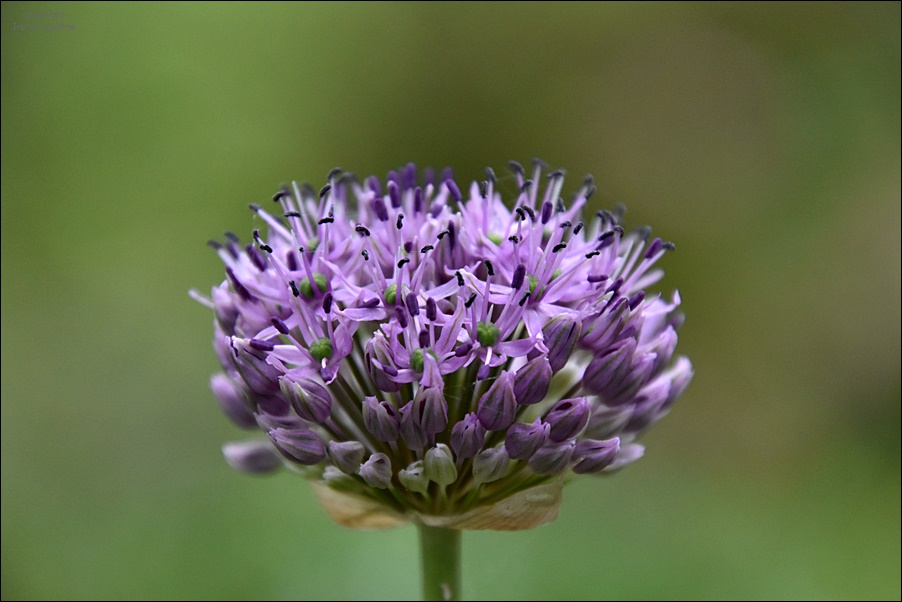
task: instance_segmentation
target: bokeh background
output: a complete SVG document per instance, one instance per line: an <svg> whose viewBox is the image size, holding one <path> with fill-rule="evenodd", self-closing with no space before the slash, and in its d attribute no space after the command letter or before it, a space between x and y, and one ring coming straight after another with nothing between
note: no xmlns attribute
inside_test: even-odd
<svg viewBox="0 0 902 602"><path fill-rule="evenodd" d="M480 178L483 168L538 156L570 173L573 191L586 172L596 175L599 206L627 203L627 226L649 223L678 250L664 259L665 288L680 288L687 317L679 347L696 364L696 379L670 416L646 435L647 458L613 478L582 478L568 487L559 521L531 532L465 534L465 594L471 598L582 599L613 598L896 598L900 595L900 3L528 4L88 4L2 3L2 598L414 599L419 595L415 529L356 533L331 525L304 482L288 474L258 479L232 472L220 458L220 443L244 436L222 416L206 384L216 365L211 346L211 314L186 296L191 286L205 290L222 279L222 265L205 243L230 229L247 236L254 225L246 205L267 200L281 182L297 178L319 186L332 166L379 175L412 160L422 165L451 166L462 180Z"/></svg>

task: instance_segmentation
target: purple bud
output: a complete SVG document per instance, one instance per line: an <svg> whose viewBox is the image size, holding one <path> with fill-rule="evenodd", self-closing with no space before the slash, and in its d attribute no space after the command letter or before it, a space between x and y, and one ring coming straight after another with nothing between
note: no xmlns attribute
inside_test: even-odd
<svg viewBox="0 0 902 602"><path fill-rule="evenodd" d="M304 465L314 465L323 461L326 457L326 448L319 436L310 429L293 429L277 428L269 431L269 437L277 449L289 460Z"/></svg>
<svg viewBox="0 0 902 602"><path fill-rule="evenodd" d="M574 437L582 431L588 422L590 411L590 405L586 397L559 400L546 415L545 420L550 426L549 439L554 442L561 442Z"/></svg>
<svg viewBox="0 0 902 602"><path fill-rule="evenodd" d="M545 343L549 350L548 358L553 372L558 372L567 364L581 332L581 326L579 322L568 316L562 315L551 320L543 329Z"/></svg>
<svg viewBox="0 0 902 602"><path fill-rule="evenodd" d="M513 376L505 370L498 377L486 393L480 399L477 410L477 415L482 426L489 430L495 431L505 429L514 422L517 406L513 386Z"/></svg>
<svg viewBox="0 0 902 602"><path fill-rule="evenodd" d="M413 415L415 420L427 434L432 435L442 432L446 428L448 421L448 407L442 391L435 387L421 387L415 398L411 403Z"/></svg>
<svg viewBox="0 0 902 602"><path fill-rule="evenodd" d="M620 439L616 437L611 439L601 441L590 439L578 441L574 451L573 459L579 461L573 468L573 473L582 474L597 473L609 466L617 457L620 451Z"/></svg>
<svg viewBox="0 0 902 602"><path fill-rule="evenodd" d="M511 425L507 432L504 445L508 454L512 459L527 460L534 455L536 451L542 447L547 439L551 428L539 418L532 424L518 423Z"/></svg>
<svg viewBox="0 0 902 602"><path fill-rule="evenodd" d="M376 398L368 395L363 402L362 407L364 423L368 431L378 440L384 442L396 441L399 433L400 425L398 413L394 406L387 402L378 402Z"/></svg>
<svg viewBox="0 0 902 602"><path fill-rule="evenodd" d="M472 470L474 485L478 485L495 481L503 477L506 473L510 463L510 459L504 448L490 448L482 451L474 457Z"/></svg>
<svg viewBox="0 0 902 602"><path fill-rule="evenodd" d="M418 418L417 413L414 409L414 402L411 401L400 409L400 433L405 443L409 449L419 450L424 448L428 442L428 437L426 432L420 424Z"/></svg>
<svg viewBox="0 0 902 602"><path fill-rule="evenodd" d="M433 448L428 450L425 455L424 462L424 476L440 485L449 485L455 481L458 475L454 460L453 454L447 445L439 443Z"/></svg>
<svg viewBox="0 0 902 602"><path fill-rule="evenodd" d="M236 343L236 352L230 354L233 366L239 373L252 393L259 395L271 395L279 392L279 371L259 356L264 352L253 350L251 347L237 344L237 339L233 339Z"/></svg>
<svg viewBox="0 0 902 602"><path fill-rule="evenodd" d="M357 441L345 441L343 442L333 441L328 442L328 454L334 465L345 474L352 475L356 474L362 462L365 451L363 444Z"/></svg>
<svg viewBox="0 0 902 602"><path fill-rule="evenodd" d="M264 474L272 472L279 468L282 463L270 444L265 441L249 441L245 442L235 442L223 444L222 451L226 462L233 468L239 471L251 474Z"/></svg>
<svg viewBox="0 0 902 602"><path fill-rule="evenodd" d="M484 444L486 431L474 413L469 413L462 420L454 425L452 429L450 441L451 447L458 458L463 459L472 457L477 454Z"/></svg>
<svg viewBox="0 0 902 602"><path fill-rule="evenodd" d="M568 467L571 461L573 454L575 445L575 441L571 440L560 443L552 443L538 450L530 459L528 464L536 473L544 475L554 475L564 472Z"/></svg>
<svg viewBox="0 0 902 602"><path fill-rule="evenodd" d="M592 360L586 368L583 379L584 385L590 392L602 394L611 391L625 379L629 373L636 348L636 339L628 338L619 342L607 353Z"/></svg>
<svg viewBox="0 0 902 602"><path fill-rule="evenodd" d="M359 469L359 474L367 484L374 488L383 489L387 488L391 485L392 473L390 458L383 453L374 453Z"/></svg>
<svg viewBox="0 0 902 602"><path fill-rule="evenodd" d="M548 392L552 376L552 366L545 355L539 355L529 361L516 372L513 385L515 397L518 404L523 405L530 405L535 404L543 400Z"/></svg>
<svg viewBox="0 0 902 602"><path fill-rule="evenodd" d="M380 335L372 338L367 345L366 358L366 362L368 370L377 388L387 393L396 392L400 390L402 385L391 378L399 373L394 366L392 360L390 345L386 339Z"/></svg>
<svg viewBox="0 0 902 602"><path fill-rule="evenodd" d="M314 423L321 424L327 420L331 414L332 400L331 396L325 387L312 379L302 378L296 380L291 380L287 377L281 377L280 382L282 394L289 402L296 413L302 418Z"/></svg>
<svg viewBox="0 0 902 602"><path fill-rule="evenodd" d="M245 429L251 429L257 426L255 417L249 409L246 400L246 394L241 386L225 374L220 373L213 376L210 381L210 388L217 398L224 413L238 426Z"/></svg>

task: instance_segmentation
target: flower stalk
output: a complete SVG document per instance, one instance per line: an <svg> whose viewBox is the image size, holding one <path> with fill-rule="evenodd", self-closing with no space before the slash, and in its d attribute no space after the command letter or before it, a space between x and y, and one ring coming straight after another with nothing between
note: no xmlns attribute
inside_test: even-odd
<svg viewBox="0 0 902 602"><path fill-rule="evenodd" d="M422 582L422 599L428 601L449 601L461 599L461 531L447 528L426 526L422 524L418 526L420 547Z"/></svg>

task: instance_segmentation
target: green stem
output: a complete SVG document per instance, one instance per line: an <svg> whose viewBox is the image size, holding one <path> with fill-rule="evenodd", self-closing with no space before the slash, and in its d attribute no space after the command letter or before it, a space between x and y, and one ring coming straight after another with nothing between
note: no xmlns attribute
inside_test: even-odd
<svg viewBox="0 0 902 602"><path fill-rule="evenodd" d="M423 600L460 600L461 563L461 531L452 529L419 525L419 532L421 559Z"/></svg>

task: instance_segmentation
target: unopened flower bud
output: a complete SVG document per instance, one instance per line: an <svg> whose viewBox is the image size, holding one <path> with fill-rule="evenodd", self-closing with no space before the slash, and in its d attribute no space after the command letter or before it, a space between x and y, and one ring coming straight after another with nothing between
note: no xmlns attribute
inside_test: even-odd
<svg viewBox="0 0 902 602"><path fill-rule="evenodd" d="M334 465L345 474L352 475L356 474L359 469L365 453L365 449L362 443L355 441L330 441L328 444L328 454Z"/></svg>
<svg viewBox="0 0 902 602"><path fill-rule="evenodd" d="M400 416L400 434L409 449L420 450L424 448L428 442L428 435L425 430L419 423L413 401L404 406L399 410Z"/></svg>
<svg viewBox="0 0 902 602"><path fill-rule="evenodd" d="M210 381L210 387L217 398L224 413L238 426L245 429L254 429L257 425L256 420L253 414L248 408L243 387L225 374L220 373L213 376Z"/></svg>
<svg viewBox="0 0 902 602"><path fill-rule="evenodd" d="M222 448L223 455L228 465L239 471L251 474L266 474L274 471L282 465L282 461L269 443L255 440L251 441L226 443Z"/></svg>
<svg viewBox="0 0 902 602"><path fill-rule="evenodd" d="M392 472L390 459L383 453L377 453L371 455L369 459L360 467L359 474L369 486L376 488L383 489L390 487L392 476Z"/></svg>
<svg viewBox="0 0 902 602"><path fill-rule="evenodd" d="M446 444L437 444L435 447L427 451L424 460L424 475L430 480L436 482L441 485L449 485L457 479L457 469L455 465L453 454Z"/></svg>
<svg viewBox="0 0 902 602"><path fill-rule="evenodd" d="M573 459L579 461L572 469L576 474L586 474L599 472L608 467L616 458L620 451L620 439L616 437L608 440L601 440L585 439L577 442L574 452Z"/></svg>
<svg viewBox="0 0 902 602"><path fill-rule="evenodd" d="M400 422L398 412L394 406L387 402L379 402L375 397L369 396L363 400L363 415L364 423L368 431L379 441L386 442L397 440L399 434Z"/></svg>
<svg viewBox="0 0 902 602"><path fill-rule="evenodd" d="M424 467L422 461L416 461L406 468L399 471L398 476L399 480L404 487L411 491L426 495L430 481L424 474Z"/></svg>
<svg viewBox="0 0 902 602"><path fill-rule="evenodd" d="M545 417L545 421L550 425L549 439L554 442L561 442L574 437L581 432L588 422L590 411L590 405L586 397L570 399L564 399L555 404Z"/></svg>
<svg viewBox="0 0 902 602"><path fill-rule="evenodd" d="M514 377L514 392L516 400L519 405L533 405L543 400L547 394L553 373L550 362L546 356L540 355L530 360L517 371Z"/></svg>
<svg viewBox="0 0 902 602"><path fill-rule="evenodd" d="M548 360L554 373L560 371L568 362L581 332L580 322L566 315L560 315L549 322L543 329L545 343L549 350Z"/></svg>
<svg viewBox="0 0 902 602"><path fill-rule="evenodd" d="M568 467L572 458L575 446L575 441L571 440L560 443L551 443L539 449L530 459L528 464L536 473L544 475L554 475L564 472Z"/></svg>
<svg viewBox="0 0 902 602"><path fill-rule="evenodd" d="M282 377L280 381L280 387L283 395L289 402L297 414L304 419L319 424L325 422L331 414L332 400L331 396L325 387L312 379L304 378L293 380L288 377Z"/></svg>
<svg viewBox="0 0 902 602"><path fill-rule="evenodd" d="M543 446L548 437L551 427L539 418L531 424L517 423L510 426L505 437L505 447L510 458L518 460L528 460L537 450Z"/></svg>
<svg viewBox="0 0 902 602"><path fill-rule="evenodd" d="M453 450L457 457L464 459L472 457L482 448L485 440L486 430L481 424L476 414L468 414L452 428L450 443Z"/></svg>
<svg viewBox="0 0 902 602"><path fill-rule="evenodd" d="M413 407L414 419L427 434L432 435L441 432L446 428L448 421L448 409L442 390L435 387L421 387L412 403Z"/></svg>
<svg viewBox="0 0 902 602"><path fill-rule="evenodd" d="M510 459L507 453L503 447L491 448L483 450L473 458L473 479L475 485L492 482L499 479L505 475L510 463Z"/></svg>
<svg viewBox="0 0 902 602"><path fill-rule="evenodd" d="M513 379L510 373L505 371L501 373L485 394L481 397L477 410L477 415L482 426L488 430L494 431L505 429L513 423L517 407L512 383Z"/></svg>
<svg viewBox="0 0 902 602"><path fill-rule="evenodd" d="M289 460L304 465L314 465L323 461L326 457L326 448L319 436L310 429L295 429L275 428L269 432L269 436L276 448Z"/></svg>

